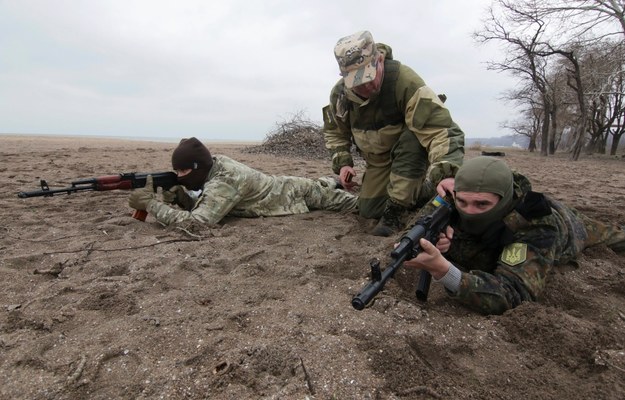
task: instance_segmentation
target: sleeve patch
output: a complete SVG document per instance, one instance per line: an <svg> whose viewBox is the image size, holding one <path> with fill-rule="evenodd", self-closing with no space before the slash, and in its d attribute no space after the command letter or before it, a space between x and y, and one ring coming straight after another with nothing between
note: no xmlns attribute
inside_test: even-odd
<svg viewBox="0 0 625 400"><path fill-rule="evenodd" d="M513 243L506 246L503 250L501 256L500 261L510 266L515 266L520 264L526 261L527 257L527 244L523 243Z"/></svg>

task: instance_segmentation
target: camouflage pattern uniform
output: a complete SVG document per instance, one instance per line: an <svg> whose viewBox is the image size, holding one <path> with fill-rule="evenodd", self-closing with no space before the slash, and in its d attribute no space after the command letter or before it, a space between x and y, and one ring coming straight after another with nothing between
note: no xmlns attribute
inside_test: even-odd
<svg viewBox="0 0 625 400"><path fill-rule="evenodd" d="M336 189L336 183L330 178L316 180L298 177L267 175L223 155L213 156L213 164L199 199L190 211L174 208L160 201L150 201L147 211L163 224L170 224L193 220L209 224L216 224L227 215L241 217L278 216L306 213L313 209L337 211L351 211L357 209L357 197L345 191Z"/></svg>
<svg viewBox="0 0 625 400"><path fill-rule="evenodd" d="M608 225L591 219L571 208L540 193L532 192L530 182L522 175L514 172L514 185L516 196L520 198L514 210L504 217L503 224L478 238L462 232L452 218L454 233L450 250L443 255L462 271L460 287L454 294L448 291L449 295L469 307L485 314L500 314L519 305L522 301L535 301L544 290L547 277L553 266L573 261L584 248L599 244L605 244L616 251L625 251L625 231L614 225ZM431 213L433 208L428 204L419 214Z"/></svg>
<svg viewBox="0 0 625 400"><path fill-rule="evenodd" d="M423 205L434 193L433 188L444 178L453 176L464 157L464 133L452 119L450 113L441 100L412 69L392 59L392 50L389 46L378 43L376 48L385 55L384 66L384 77L380 92L365 101L345 87L344 77L331 90L330 104L323 109L324 125L324 135L326 146L332 153L332 170L338 174L342 166L354 166L350 151L353 141L366 162L366 170L362 179L359 204L360 215L367 218L379 218L383 213L385 202L388 198L406 208Z"/></svg>

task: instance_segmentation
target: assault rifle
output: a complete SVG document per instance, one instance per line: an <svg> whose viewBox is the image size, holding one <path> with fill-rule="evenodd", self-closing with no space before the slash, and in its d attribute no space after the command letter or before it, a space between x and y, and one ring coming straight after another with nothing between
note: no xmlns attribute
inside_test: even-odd
<svg viewBox="0 0 625 400"><path fill-rule="evenodd" d="M438 241L440 232L444 230L448 224L452 206L439 195L431 203L437 207L432 213L421 218L414 225L400 240L399 244L391 253L392 262L381 272L380 267L380 262L376 257L370 261L371 273L371 280L357 295L352 298L352 305L356 310L361 310L383 289L385 284L395 273L404 262L417 256L422 250L419 243L422 237L434 244ZM431 279L430 273L425 270L421 270L415 296L420 300L427 301Z"/></svg>
<svg viewBox="0 0 625 400"><path fill-rule="evenodd" d="M161 186L165 191L178 184L177 176L175 172L155 172L153 173L123 173L115 175L110 175L78 180L72 182L70 187L55 189L50 189L45 179L40 180L41 190L17 193L19 198L43 197L50 197L59 194L70 194L82 191L104 191L121 189L122 190L127 190L144 187L145 186L148 175L152 175L154 191ZM132 216L139 220L144 221L147 215L147 211L135 210Z"/></svg>

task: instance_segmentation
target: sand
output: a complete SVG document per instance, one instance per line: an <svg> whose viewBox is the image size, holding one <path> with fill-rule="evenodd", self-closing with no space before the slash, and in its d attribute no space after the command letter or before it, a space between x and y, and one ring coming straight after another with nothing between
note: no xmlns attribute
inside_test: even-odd
<svg viewBox="0 0 625 400"><path fill-rule="evenodd" d="M401 268L370 308L358 311L351 307L351 298L367 281L370 258L377 257L386 262L395 238L378 238L368 233L376 223L353 214L318 211L296 216L248 219L227 217L218 227L164 227L149 216L144 223L130 217L126 191L90 192L44 198L18 199L17 192L36 189L43 178L54 188L69 185L73 180L123 172L167 171L174 143L79 138L0 136L0 276L0 399L586 399L625 399L625 258L602 246L584 251L577 264L558 267L550 276L544 297L498 316L480 316L449 299L441 288L433 284L427 304L415 300L416 272ZM544 191L597 219L625 223L625 163L622 158L592 157L569 163L565 155L547 158L517 150L506 150L505 160L533 180L535 190ZM329 158L308 160L243 152L240 144L208 143L214 154L225 154L269 174L315 177L331 174ZM467 158L479 152L468 150Z"/></svg>

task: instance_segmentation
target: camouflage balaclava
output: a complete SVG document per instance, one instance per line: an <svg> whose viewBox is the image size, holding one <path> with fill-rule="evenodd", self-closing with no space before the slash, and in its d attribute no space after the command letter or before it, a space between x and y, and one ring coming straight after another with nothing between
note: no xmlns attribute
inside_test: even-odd
<svg viewBox="0 0 625 400"><path fill-rule="evenodd" d="M482 156L465 161L455 176L454 192L487 192L497 194L500 198L499 202L490 210L477 214L467 214L457 208L460 218L460 225L463 231L475 235L481 235L498 222L514 208L514 187L513 174L509 167L504 162L492 157Z"/></svg>
<svg viewBox="0 0 625 400"><path fill-rule="evenodd" d="M201 190L207 178L213 163L212 157L208 148L201 143L197 138L193 137L188 139L182 139L172 155L172 166L174 170L180 170L191 169L192 171L186 175L178 178L178 182L190 190Z"/></svg>

